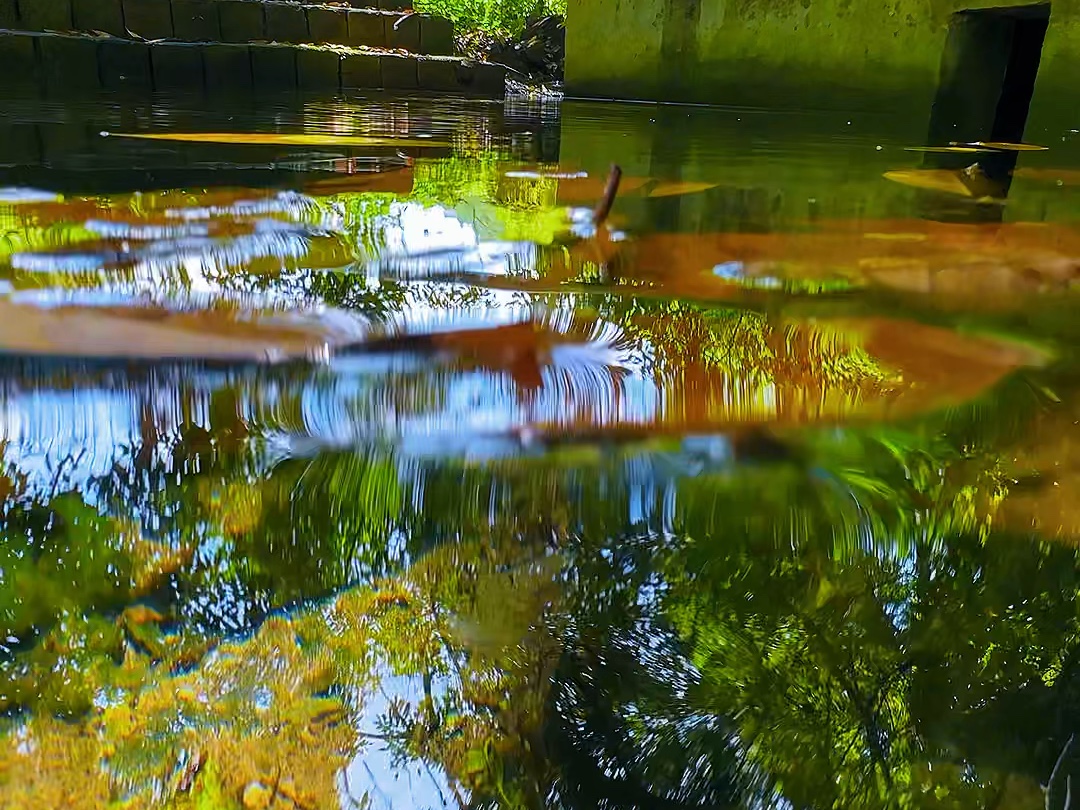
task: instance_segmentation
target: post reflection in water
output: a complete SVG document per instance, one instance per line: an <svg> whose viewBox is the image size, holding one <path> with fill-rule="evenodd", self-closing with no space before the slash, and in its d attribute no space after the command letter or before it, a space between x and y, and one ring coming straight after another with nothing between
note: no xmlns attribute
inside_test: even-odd
<svg viewBox="0 0 1080 810"><path fill-rule="evenodd" d="M71 102L66 126L35 117L30 101L11 99L12 117L64 151L3 159L0 405L0 806L16 808L631 807L1068 807L1079 751L1072 742L1080 717L1076 480L1080 411L1073 286L1078 248L1070 150L1010 154L1020 169L995 222L926 216L924 199L883 174L919 170L911 118L837 123L822 115L544 103L437 108L418 100L264 105L250 110L198 113L186 99L158 99L152 115L134 103ZM612 161L625 172L611 220L598 227L590 215ZM100 130L182 135L174 141L84 137ZM267 142L251 133L327 135L315 145ZM374 139L370 148L327 141L341 135ZM214 144L192 142L192 132L230 135Z"/></svg>

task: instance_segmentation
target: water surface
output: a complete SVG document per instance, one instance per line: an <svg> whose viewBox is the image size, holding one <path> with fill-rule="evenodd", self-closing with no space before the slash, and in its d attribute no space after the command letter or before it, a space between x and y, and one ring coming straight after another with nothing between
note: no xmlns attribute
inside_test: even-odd
<svg viewBox="0 0 1080 810"><path fill-rule="evenodd" d="M981 169L1003 159L998 152L924 153L926 118L515 100L499 103L391 98L130 99L110 96L73 99L6 98L0 145L0 806L7 808L653 808L1068 808L1080 778L1080 559L1080 366L1076 357L1080 158L1075 131L1031 132L1006 181ZM592 215L613 162L624 172L612 215L599 225ZM204 142L124 137L198 133Z"/></svg>

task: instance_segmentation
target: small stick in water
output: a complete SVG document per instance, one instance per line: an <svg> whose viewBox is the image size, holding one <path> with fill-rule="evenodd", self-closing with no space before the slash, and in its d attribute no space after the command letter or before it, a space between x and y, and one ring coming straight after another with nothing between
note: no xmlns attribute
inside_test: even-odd
<svg viewBox="0 0 1080 810"><path fill-rule="evenodd" d="M594 224L598 228L606 221L614 204L621 178L622 171L618 165L612 164L602 198L598 203L593 213Z"/></svg>

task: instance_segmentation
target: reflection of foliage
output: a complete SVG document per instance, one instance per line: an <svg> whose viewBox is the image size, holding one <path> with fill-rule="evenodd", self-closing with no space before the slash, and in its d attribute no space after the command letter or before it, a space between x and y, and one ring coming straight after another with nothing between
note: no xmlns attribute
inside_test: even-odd
<svg viewBox="0 0 1080 810"><path fill-rule="evenodd" d="M204 795L227 807L276 791L298 806L320 806L341 767L374 743L441 769L472 806L535 807L554 797L564 806L741 806L789 801L794 806L980 806L1000 795L1028 807L1060 750L1080 696L1075 684L1079 573L1073 551L991 531L1002 494L978 496L1003 486L995 457L973 457L941 438L895 428L887 431L807 434L789 460L688 479L653 477L652 495L632 491L648 459L618 456L582 471L541 460L473 468L399 465L375 451L285 461L260 480L197 478L175 495L196 507L176 513L217 527L219 561L198 552L207 585L235 583L269 605L298 600L307 606L266 619L256 633L206 649L213 637L148 610L114 613L138 591L71 594L53 629L10 657L1 691L31 711L26 722L10 725L0 763L5 796L50 796L80 767L88 769L86 796L174 797L178 807L196 807ZM82 541L89 549L130 549L123 524L59 500L45 533L72 523L92 529ZM390 677L418 684L417 696L390 699L374 734L354 731L368 699ZM107 562L137 582L137 568L122 555ZM62 711L77 722L53 725L44 711ZM24 767L38 751L50 751L53 762ZM307 601L359 581L325 603Z"/></svg>
<svg viewBox="0 0 1080 810"><path fill-rule="evenodd" d="M700 358L704 366L718 368L751 384L786 382L848 388L888 386L890 375L852 337L818 324L775 321L764 314L748 310L705 308L678 301L645 303L631 300L610 315L626 325L627 333L645 340L654 348L656 361L661 370L677 371L687 365L687 357Z"/></svg>
<svg viewBox="0 0 1080 810"><path fill-rule="evenodd" d="M431 160L420 162L414 167L414 184L410 200L425 205L443 205L451 207L467 199L494 200L502 172L502 163L495 154L488 153L467 158L458 157L440 160Z"/></svg>
<svg viewBox="0 0 1080 810"><path fill-rule="evenodd" d="M439 205L458 208L460 215L473 224L481 238L532 242L539 245L550 244L557 234L565 233L567 226L565 210L557 205L558 180L550 178L512 177L506 175L508 163L496 154L489 152L473 157L454 157L417 163L414 172L414 188L409 200L426 205Z"/></svg>
<svg viewBox="0 0 1080 810"><path fill-rule="evenodd" d="M344 239L355 255L377 255L382 247L383 233L385 218L389 216L396 198L392 195L364 193L334 195L319 202L330 208L339 207L343 214L342 233Z"/></svg>
<svg viewBox="0 0 1080 810"><path fill-rule="evenodd" d="M439 548L408 575L421 601L420 610L440 627L430 663L425 663L411 655L403 659L399 652L390 661L396 674L422 677L426 696L415 706L397 702L382 723L391 738L400 741L400 753L437 763L479 801L506 807L536 806L542 794L541 725L544 701L555 650L544 619L561 598L557 577L561 564L556 556L536 558L533 544L500 534L483 543L454 544ZM434 675L442 675L443 685L437 694L431 690ZM415 626L419 618L404 617L405 626Z"/></svg>
<svg viewBox="0 0 1080 810"><path fill-rule="evenodd" d="M94 235L78 224L70 222L48 222L40 223L35 216L15 216L14 209L7 211L0 210L0 257L6 258L13 254L21 251L51 249L70 246L92 239Z"/></svg>
<svg viewBox="0 0 1080 810"><path fill-rule="evenodd" d="M239 807L253 792L285 796L296 806L325 807L336 792L335 775L364 744L353 729L365 695L378 688L381 673L423 679L426 696L415 705L394 701L383 724L406 755L424 757L445 767L474 797L485 792L511 799L524 783L501 769L526 735L538 739L539 702L544 694L543 648L533 648L528 634L540 605L558 595L552 575L559 565L554 557L547 566L530 562L526 547L519 547L520 568L499 570L512 560L489 545L477 544L440 554L403 579L344 593L325 606L266 621L251 639L220 645L195 668L174 669L187 655L181 636L155 631L159 660L136 646L128 646L119 667L114 660L121 648L117 626L95 643L86 643L72 625L61 643L80 650L78 683L87 693L107 696L107 705L78 722L58 726L43 717L9 729L9 748L0 748L0 784L14 807L30 807L37 798L65 788L75 766L96 785L82 806L93 807L101 796L128 796L136 808L152 797L172 798L182 807L199 807L200 796L217 795L225 807ZM28 683L70 682L72 673L45 660L26 661ZM452 677L452 685L437 695L431 685L433 678ZM52 751L54 759L38 762L37 751ZM532 703L521 692L526 683Z"/></svg>
<svg viewBox="0 0 1080 810"><path fill-rule="evenodd" d="M385 457L343 454L320 456L312 460L294 460L281 464L262 488L260 521L233 535L232 540L243 553L243 581L266 589L267 598L280 605L300 596L315 596L347 583L366 580L384 573L392 566L389 542L402 508L402 495L395 470ZM296 594L281 582L279 573L283 568L290 571L289 581L302 590Z"/></svg>

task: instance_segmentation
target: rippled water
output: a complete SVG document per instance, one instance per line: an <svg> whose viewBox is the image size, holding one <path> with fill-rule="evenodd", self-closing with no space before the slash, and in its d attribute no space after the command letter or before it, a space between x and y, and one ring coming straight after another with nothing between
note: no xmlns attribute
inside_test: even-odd
<svg viewBox="0 0 1080 810"><path fill-rule="evenodd" d="M1080 779L1080 507L1080 378L1076 281L1080 264L1080 155L1075 132L1034 132L1003 182L1000 152L925 153L926 118L515 100L500 104L377 97L370 99L255 99L211 106L199 98L6 98L0 132L0 808L766 808L1068 808ZM612 163L623 171L611 217L595 219Z"/></svg>

